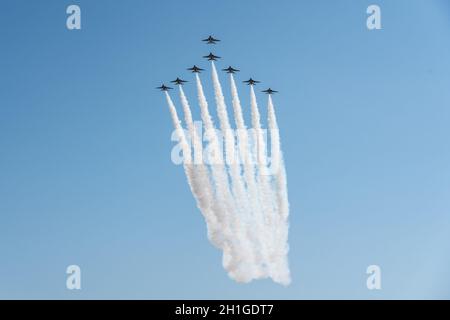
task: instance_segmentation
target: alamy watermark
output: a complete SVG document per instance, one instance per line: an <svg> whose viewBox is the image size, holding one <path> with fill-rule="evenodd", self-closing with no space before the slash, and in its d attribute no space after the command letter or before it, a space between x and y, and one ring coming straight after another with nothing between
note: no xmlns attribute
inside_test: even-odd
<svg viewBox="0 0 450 320"><path fill-rule="evenodd" d="M67 267L66 272L69 275L66 280L66 288L69 290L81 290L81 268L77 265L71 265Z"/></svg>
<svg viewBox="0 0 450 320"><path fill-rule="evenodd" d="M381 290L381 268L377 265L371 265L367 267L366 273L369 275L366 281L366 285L369 290Z"/></svg>
<svg viewBox="0 0 450 320"><path fill-rule="evenodd" d="M263 174L269 175L276 174L280 168L281 154L275 153L271 150L271 140L279 138L279 132L275 129L262 129L257 130L253 128L247 129L231 129L224 131L217 129L208 131L203 129L202 121L195 121L194 124L196 131L193 138L188 130L184 130L184 136L190 148L191 155L186 156L183 152L183 146L177 130L172 131L171 140L177 142L173 147L171 153L171 161L176 165L186 164L201 165L226 165L230 166L235 165L243 166L250 165L258 167L265 167Z"/></svg>
<svg viewBox="0 0 450 320"><path fill-rule="evenodd" d="M72 30L80 30L81 28L81 10L79 6L77 5L69 5L66 10L66 13L69 15L66 20L66 25L67 29Z"/></svg>
<svg viewBox="0 0 450 320"><path fill-rule="evenodd" d="M366 25L369 30L379 30L382 28L381 23L381 10L379 6L374 4L371 5L367 7L366 13L369 14L369 15L366 21Z"/></svg>

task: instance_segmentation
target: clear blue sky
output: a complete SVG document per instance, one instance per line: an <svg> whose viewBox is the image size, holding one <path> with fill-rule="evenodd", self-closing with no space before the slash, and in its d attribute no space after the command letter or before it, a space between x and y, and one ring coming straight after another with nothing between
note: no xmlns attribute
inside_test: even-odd
<svg viewBox="0 0 450 320"><path fill-rule="evenodd" d="M337 298L450 298L450 5L443 0L351 1L157 1L5 1L0 5L0 298L254 298L262 299ZM275 98L287 168L291 209L290 256L293 284L286 288L265 280L243 285L229 280L221 265L221 253L207 241L205 225L188 188L182 168L170 162L172 125L163 95L153 88L178 76L193 80L185 69L195 64L210 69L201 56L209 52L207 45L198 41L210 33L223 40L213 51L224 58L217 66L225 67L230 64L242 70L237 80L252 76L280 92ZM82 268L82 291L75 292L65 289L66 267L74 263ZM382 8L382 31L366 30L366 7L374 2ZM70 4L78 4L82 11L82 31L67 31L65 9ZM382 271L382 291L370 291L365 287L367 265L378 264ZM192 80L185 88L190 100L196 101ZM240 85L241 100L248 105L248 89ZM209 73L202 74L209 93L211 86ZM193 102L194 116L199 119L199 110ZM261 106L265 106L265 97L258 95Z"/></svg>

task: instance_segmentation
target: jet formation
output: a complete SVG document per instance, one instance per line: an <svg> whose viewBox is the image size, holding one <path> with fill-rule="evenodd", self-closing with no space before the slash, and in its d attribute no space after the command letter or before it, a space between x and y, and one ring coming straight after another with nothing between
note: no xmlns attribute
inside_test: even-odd
<svg viewBox="0 0 450 320"><path fill-rule="evenodd" d="M195 65L191 68L189 68L186 70L192 71L194 73L199 73L205 69L202 69L198 67Z"/></svg>
<svg viewBox="0 0 450 320"><path fill-rule="evenodd" d="M251 78L248 80L242 82L245 83L248 85L255 85L256 83L260 83L260 81L255 80Z"/></svg>
<svg viewBox="0 0 450 320"><path fill-rule="evenodd" d="M207 44L215 44L222 40L215 38L211 35L206 38L201 40ZM209 61L216 61L222 57L216 56L211 51L208 55L202 56ZM187 70L193 73L200 73L205 70L195 65ZM227 68L221 70L227 73L232 74L241 71L230 66ZM184 83L189 82L178 77L176 79L170 82L176 85L184 85ZM253 86L261 82L250 78L249 80L244 81L242 82ZM278 92L278 91L269 88L261 91L267 94L271 95ZM163 84L161 86L156 88L162 91L167 91L173 89Z"/></svg>
<svg viewBox="0 0 450 320"><path fill-rule="evenodd" d="M228 73L234 74L235 72L239 72L240 70L232 68L234 67L229 66L228 68L222 69L222 71L226 71Z"/></svg>
<svg viewBox="0 0 450 320"><path fill-rule="evenodd" d="M215 55L210 52L209 55L203 56L203 58L205 58L210 61L218 61L216 60L222 58L220 57Z"/></svg>
<svg viewBox="0 0 450 320"><path fill-rule="evenodd" d="M187 82L189 81L183 80L177 77L175 80L171 81L171 83L173 83L177 85L182 85Z"/></svg>
<svg viewBox="0 0 450 320"><path fill-rule="evenodd" d="M273 90L270 88L266 89L268 90L262 90L262 92L263 92L270 95L271 94L279 92L274 90Z"/></svg>
<svg viewBox="0 0 450 320"><path fill-rule="evenodd" d="M201 40L207 43L208 44L217 44L215 43L222 41L218 39L216 39L212 36L210 35L208 38Z"/></svg>
<svg viewBox="0 0 450 320"><path fill-rule="evenodd" d="M163 84L159 87L156 87L156 89L158 89L162 91L167 91L173 89L173 88L166 86Z"/></svg>

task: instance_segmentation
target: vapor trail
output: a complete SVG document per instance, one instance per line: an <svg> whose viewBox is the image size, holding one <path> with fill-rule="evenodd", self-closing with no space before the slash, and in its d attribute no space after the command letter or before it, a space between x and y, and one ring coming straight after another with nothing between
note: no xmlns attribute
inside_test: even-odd
<svg viewBox="0 0 450 320"><path fill-rule="evenodd" d="M241 271L242 264L247 258L244 244L244 251L240 250L241 242L246 242L240 236L234 237L237 228L238 236L241 232L240 227L236 221L237 208L229 186L228 177L220 150L219 144L219 140L210 115L206 98L204 94L203 87L199 76L196 73L196 79L199 103L201 110L202 119L205 125L205 133L208 135L210 143L209 147L211 148L216 162L211 164L211 172L213 180L216 186L216 202L223 207L224 212L220 214L219 221L222 227L225 240L222 247L224 252L223 261L224 268L228 271L229 275L237 281L243 282L247 282L251 280L251 271Z"/></svg>
<svg viewBox="0 0 450 320"><path fill-rule="evenodd" d="M185 116L185 120L193 146L194 152L194 163L198 164L199 163L203 163L202 154L202 142L195 127L191 111L188 100L184 92L182 85L179 85L180 98Z"/></svg>
<svg viewBox="0 0 450 320"><path fill-rule="evenodd" d="M244 261L237 275L242 281L247 282L251 280L255 275L254 264L255 257L249 239L248 230L248 226L250 222L250 218L249 213L251 209L249 203L243 180L241 175L239 162L236 158L234 133L229 121L226 105L221 85L214 62L212 60L212 77L215 94L216 104L221 130L225 140L225 156L229 165L233 194L235 199L234 203L237 210L231 217L231 221L244 253L242 257Z"/></svg>
<svg viewBox="0 0 450 320"><path fill-rule="evenodd" d="M263 134L261 127L260 115L255 94L253 85L250 85L250 96L251 112L252 126L254 130L255 137L254 141L256 145L256 160L260 170L264 170L264 166L262 164L266 165L265 156L265 146Z"/></svg>
<svg viewBox="0 0 450 320"><path fill-rule="evenodd" d="M240 166L236 158L234 132L231 128L228 116L225 102L221 86L215 66L214 62L212 62L212 75L217 109L221 130L225 140L225 152L228 163L230 167L232 184L235 197L238 198L236 202L240 205L246 205L247 201L243 182L240 173ZM241 214L245 214L245 206L240 208Z"/></svg>
<svg viewBox="0 0 450 320"><path fill-rule="evenodd" d="M168 92L165 91L166 98L173 124L179 139L183 154L183 165L188 182L191 192L195 195L201 187L196 182L194 178L195 175L192 164L192 159L190 147L186 139L185 134L180 122L176 109L172 100ZM198 200L197 203L198 207L202 207L201 206Z"/></svg>
<svg viewBox="0 0 450 320"><path fill-rule="evenodd" d="M287 255L289 250L288 243L288 230L289 226L288 222L289 210L288 194L286 174L279 136L279 129L271 96L269 94L268 101L268 124L271 137L271 167L274 175L278 212L279 213L275 224L277 228L276 232L278 245L279 245L278 267L277 269L281 271L277 276L276 280L281 283L287 285L290 283L290 274L288 264Z"/></svg>
<svg viewBox="0 0 450 320"><path fill-rule="evenodd" d="M264 228L263 221L263 210L260 204L258 191L255 178L255 171L251 156L251 151L249 147L248 132L244 121L242 109L236 85L233 74L230 72L230 79L233 110L237 130L239 155L240 155L243 165L245 182L247 187L249 200L251 208L252 215L251 219L252 223L251 230L252 241L256 242L257 250L255 250L257 253L258 264L262 268L256 276L257 278L268 276L267 272L264 268L264 265L267 261L267 249L264 241L257 236L262 234L265 239L266 228Z"/></svg>
<svg viewBox="0 0 450 320"><path fill-rule="evenodd" d="M267 230L268 238L265 244L269 251L269 259L268 263L271 275L274 278L277 272L274 265L277 254L277 249L274 245L274 236L273 232L274 226L274 221L277 209L271 186L269 179L269 173L266 164L266 149L263 132L261 126L259 111L253 85L250 85L250 99L252 120L252 124L254 132L256 145L256 155L258 171L257 174L257 179L264 215L264 220L263 222Z"/></svg>
<svg viewBox="0 0 450 320"><path fill-rule="evenodd" d="M232 98L232 103L233 107L238 138L239 154L241 157L244 167L244 174L247 186L256 197L256 190L255 173L251 158L250 157L251 155L249 151L248 132L244 121L242 109L233 74L230 74L230 78Z"/></svg>
<svg viewBox="0 0 450 320"><path fill-rule="evenodd" d="M179 86L180 98L185 116L185 120L194 149L194 163L191 169L194 173L194 175L191 179L194 186L193 194L197 201L197 204L206 221L208 230L208 237L215 246L219 246L221 240L220 229L215 212L220 212L221 209L216 206L213 192L214 188L209 178L209 174L208 169L202 160L201 154L202 150L202 143L194 124L190 107L187 98L181 85Z"/></svg>
<svg viewBox="0 0 450 320"><path fill-rule="evenodd" d="M280 215L286 220L289 214L289 204L287 194L287 186L286 175L283 156L281 149L279 134L279 129L273 104L271 96L269 94L268 101L268 121L271 137L271 152L272 162L274 166L274 170L276 171L275 176L277 180L277 189L280 196L278 203Z"/></svg>
<svg viewBox="0 0 450 320"><path fill-rule="evenodd" d="M184 161L184 164L190 164L192 163L192 159L191 150L189 144L188 144L182 127L174 104L168 92L166 90L165 92L166 98L174 127L178 136L180 140L180 144L182 148Z"/></svg>
<svg viewBox="0 0 450 320"><path fill-rule="evenodd" d="M211 62L212 70L212 78L214 87L216 104L221 130L225 140L225 152L227 163L236 163L235 155L234 138L229 121L224 98L220 82L218 76L214 61Z"/></svg>
<svg viewBox="0 0 450 320"><path fill-rule="evenodd" d="M189 101L181 85L179 87L180 100L184 113L187 131L183 130L178 114L167 88L163 85L158 88L164 91L174 127L183 156L183 166L191 192L207 224L208 238L212 244L223 251L222 263L229 276L238 282L248 282L254 279L270 277L277 283L287 285L291 282L288 261L288 251L289 207L287 181L276 116L271 95L268 98L268 127L270 135L271 162L267 161L267 151L265 131L261 125L261 118L253 85L250 86L251 132L246 128L241 103L233 74L230 73L231 96L236 133L232 130L229 116L219 77L214 62L212 62L212 81L220 131L216 130L209 109L197 67L191 68L195 73L198 100L205 131L205 143L203 143L202 131L195 126ZM178 79L174 82L178 84L186 82Z"/></svg>

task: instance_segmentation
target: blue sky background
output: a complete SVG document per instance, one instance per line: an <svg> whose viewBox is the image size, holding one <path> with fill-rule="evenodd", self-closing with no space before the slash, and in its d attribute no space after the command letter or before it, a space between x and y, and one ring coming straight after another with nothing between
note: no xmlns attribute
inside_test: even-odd
<svg viewBox="0 0 450 320"><path fill-rule="evenodd" d="M8 1L1 2L0 32L0 298L59 298L63 299L120 298L156 299L167 298L255 299L352 298L364 299L397 298L450 298L450 6L445 0L349 1L164 1ZM204 221L195 205L182 169L170 161L172 124L163 95L153 88L178 76L193 80L185 69L195 63L209 70L209 65L200 58L211 49L199 40L211 33L223 40L213 51L224 58L217 65L224 68L230 64L242 70L237 80L253 77L281 92L274 97L286 160L291 208L290 259L293 282L287 289L266 279L243 285L230 280L221 266L221 253L207 241ZM374 2L382 7L382 31L369 31L366 27L366 7ZM67 291L65 268L72 263L82 268L82 291ZM82 31L66 30L66 6L77 3L82 9ZM366 268L373 263L382 268L382 291L366 290ZM194 117L200 119L192 80L185 88L194 108ZM249 104L248 88L239 85L242 103ZM202 74L206 90L211 94L210 74ZM265 97L258 95L262 116L266 117Z"/></svg>

